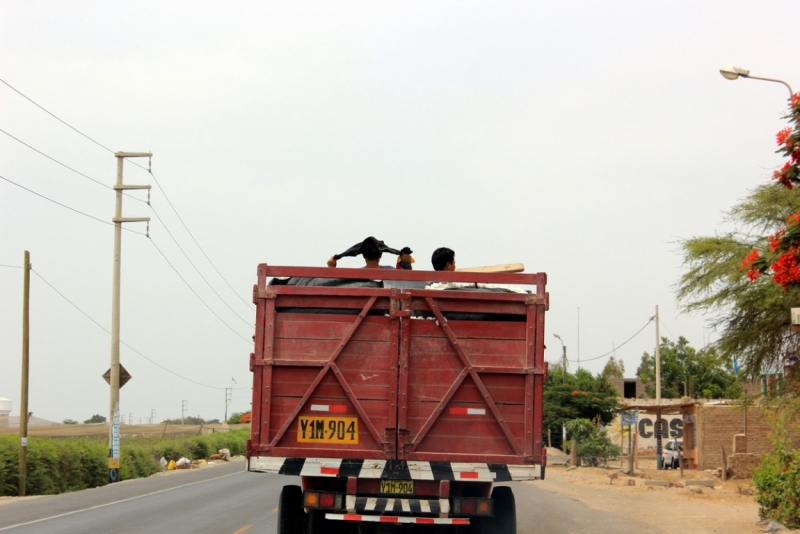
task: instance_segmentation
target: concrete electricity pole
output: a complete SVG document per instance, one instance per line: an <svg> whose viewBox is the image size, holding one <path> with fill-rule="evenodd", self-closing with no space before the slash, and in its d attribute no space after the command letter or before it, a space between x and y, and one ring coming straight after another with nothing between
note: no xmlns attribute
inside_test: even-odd
<svg viewBox="0 0 800 534"><path fill-rule="evenodd" d="M27 470L26 462L28 416L28 394L29 372L29 307L30 285L30 272L31 268L29 251L24 251L24 275L22 333L22 359L21 382L21 398L19 428L20 436L19 461L19 483L18 493L21 497L26 495L26 474Z"/></svg>
<svg viewBox="0 0 800 534"><path fill-rule="evenodd" d="M185 414L188 409L188 401L186 400L182 400L182 424L185 424Z"/></svg>
<svg viewBox="0 0 800 534"><path fill-rule="evenodd" d="M116 183L114 187L116 196L114 222L114 249L113 268L111 341L110 386L110 412L109 423L110 429L109 438L109 475L110 481L115 482L119 480L119 431L118 427L119 421L120 364L119 360L120 332L120 286L121 264L121 243L122 223L133 222L150 222L150 217L136 218L122 218L122 198L124 190L133 189L150 189L151 185L123 185L123 167L124 159L128 157L152 157L152 153L136 152L116 152L117 164L117 170Z"/></svg>

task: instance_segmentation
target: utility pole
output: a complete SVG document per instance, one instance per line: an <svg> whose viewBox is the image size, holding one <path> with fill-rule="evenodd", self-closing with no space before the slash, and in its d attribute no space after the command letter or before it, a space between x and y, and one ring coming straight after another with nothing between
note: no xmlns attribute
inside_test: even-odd
<svg viewBox="0 0 800 534"><path fill-rule="evenodd" d="M580 307L577 307L577 367L580 371Z"/></svg>
<svg viewBox="0 0 800 534"><path fill-rule="evenodd" d="M30 272L31 268L29 251L24 251L24 277L23 300L22 335L22 359L21 382L21 398L19 428L20 436L19 461L19 483L18 493L21 497L26 495L26 476L27 472L26 461L28 420L28 394L29 372L29 308L30 286Z"/></svg>
<svg viewBox="0 0 800 534"><path fill-rule="evenodd" d="M662 422L660 405L661 395L661 380L660 357L660 332L659 309L658 305L656 305L655 315L656 329L655 365L656 379L656 399L659 406L656 417L655 433L656 441L656 451L657 469L663 469L662 440Z"/></svg>
<svg viewBox="0 0 800 534"><path fill-rule="evenodd" d="M155 424L156 416L156 411L155 409L151 409L150 425L151 424Z"/></svg>
<svg viewBox="0 0 800 534"><path fill-rule="evenodd" d="M186 425L185 424L185 414L188 408L188 401L186 400L182 400L182 424Z"/></svg>
<svg viewBox="0 0 800 534"><path fill-rule="evenodd" d="M123 167L124 159L128 157L152 157L152 153L136 152L116 152L117 164L117 172L115 189L115 215L112 221L115 227L114 232L114 248L113 267L111 343L110 384L110 389L109 476L110 481L115 482L119 480L119 431L118 427L119 415L120 364L119 360L120 338L120 288L121 266L121 243L122 223L133 222L150 222L150 217L136 218L122 218L122 205L123 191L130 189L147 189L149 195L150 185L123 185Z"/></svg>
<svg viewBox="0 0 800 534"><path fill-rule="evenodd" d="M660 357L660 337L659 308L657 304L655 310L656 334L655 357L656 388L656 400L660 402L661 396L661 380Z"/></svg>
<svg viewBox="0 0 800 534"><path fill-rule="evenodd" d="M232 398L232 388L225 388L225 414L223 423L227 424L228 416L227 418L228 412L228 408Z"/></svg>

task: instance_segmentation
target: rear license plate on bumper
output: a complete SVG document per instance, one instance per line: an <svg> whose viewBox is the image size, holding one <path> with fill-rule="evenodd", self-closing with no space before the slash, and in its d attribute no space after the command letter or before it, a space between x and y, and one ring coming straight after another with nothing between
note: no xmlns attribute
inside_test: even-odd
<svg viewBox="0 0 800 534"><path fill-rule="evenodd" d="M385 495L414 495L414 480L381 480L380 483L379 493Z"/></svg>

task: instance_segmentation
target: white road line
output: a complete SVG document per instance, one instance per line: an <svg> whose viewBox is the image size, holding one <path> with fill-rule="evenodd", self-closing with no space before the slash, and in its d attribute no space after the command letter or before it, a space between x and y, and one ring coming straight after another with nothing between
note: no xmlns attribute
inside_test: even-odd
<svg viewBox="0 0 800 534"><path fill-rule="evenodd" d="M28 522L16 524L1 528L0 531L4 531L20 527L38 523L71 515L129 501L170 491L181 488L224 478L245 473L246 472L242 471L221 476L210 479L190 483L170 488L113 502L94 506L57 515Z"/></svg>

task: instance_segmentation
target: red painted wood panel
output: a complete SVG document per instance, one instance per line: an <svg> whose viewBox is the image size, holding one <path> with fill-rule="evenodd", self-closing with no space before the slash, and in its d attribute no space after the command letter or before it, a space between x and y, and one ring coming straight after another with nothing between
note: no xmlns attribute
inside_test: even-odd
<svg viewBox="0 0 800 534"><path fill-rule="evenodd" d="M253 290L257 306L257 335L252 362L254 377L254 405L263 416L251 436L250 454L347 458L402 458L411 460L468 461L528 464L541 461L541 422L544 312L547 305L546 276L541 273L513 279L534 284L532 294L354 288L267 286L265 274L295 269L260 267L259 286ZM298 418L314 416L353 418L358 419L358 443L298 442ZM447 312L484 313L484 320L447 320ZM347 310L348 314L296 313L288 308L322 308ZM491 320L492 314L514 315L524 321ZM336 412L311 411L311 405L337 406ZM414 311L439 316L439 320L412 318ZM364 271L336 270L348 277L364 276ZM505 278L481 275L483 281Z"/></svg>

